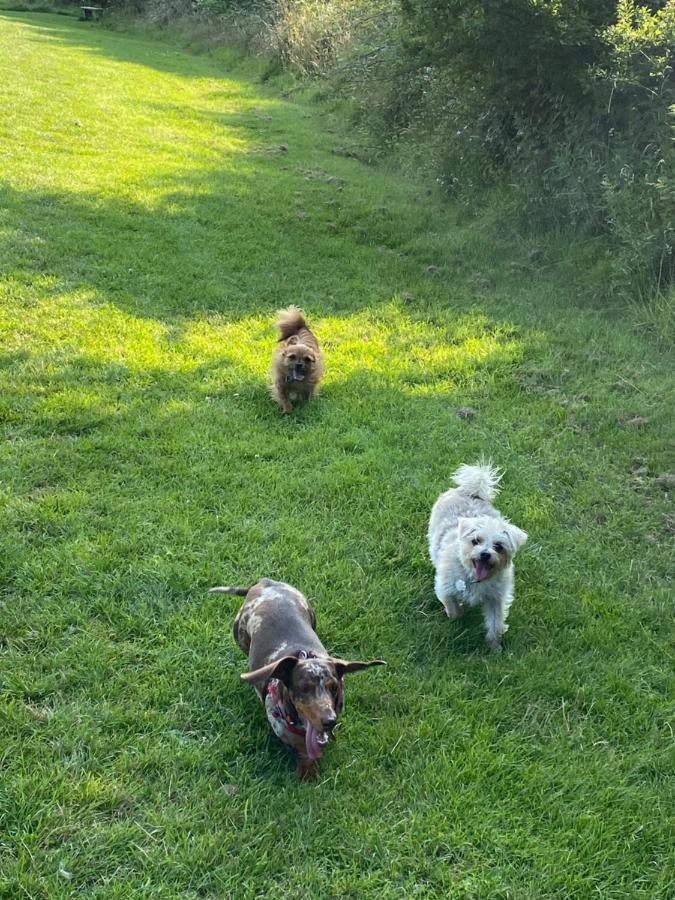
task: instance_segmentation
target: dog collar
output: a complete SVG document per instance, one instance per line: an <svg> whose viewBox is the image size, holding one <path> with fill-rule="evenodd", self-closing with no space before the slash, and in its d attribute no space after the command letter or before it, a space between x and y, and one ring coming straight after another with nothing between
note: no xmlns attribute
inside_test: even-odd
<svg viewBox="0 0 675 900"><path fill-rule="evenodd" d="M285 705L281 695L279 679L271 678L266 687L265 703L268 714L281 725L294 734L305 736L306 730L300 721L294 708L290 709Z"/></svg>

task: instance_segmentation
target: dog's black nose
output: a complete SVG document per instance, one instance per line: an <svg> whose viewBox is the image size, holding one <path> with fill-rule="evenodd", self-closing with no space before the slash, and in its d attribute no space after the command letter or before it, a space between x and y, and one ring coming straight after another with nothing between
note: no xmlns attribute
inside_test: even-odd
<svg viewBox="0 0 675 900"><path fill-rule="evenodd" d="M330 730L334 728L337 723L337 717L333 716L322 719L322 725L325 730Z"/></svg>
<svg viewBox="0 0 675 900"><path fill-rule="evenodd" d="M489 562L491 559L491 555L488 551L485 551L481 552L480 557L481 561L485 562Z"/></svg>

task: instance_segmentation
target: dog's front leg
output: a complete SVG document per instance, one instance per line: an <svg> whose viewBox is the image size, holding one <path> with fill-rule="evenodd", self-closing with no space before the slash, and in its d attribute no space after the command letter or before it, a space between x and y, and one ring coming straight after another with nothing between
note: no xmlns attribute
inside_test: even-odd
<svg viewBox="0 0 675 900"><path fill-rule="evenodd" d="M317 762L301 755L298 760L296 771L296 775L300 781L313 781L317 779L318 775L318 767Z"/></svg>
<svg viewBox="0 0 675 900"><path fill-rule="evenodd" d="M489 598L484 601L483 607L484 619L486 630L486 640L493 652L499 653L502 649L502 637L507 628L505 624L506 610L501 596L496 598Z"/></svg>
<svg viewBox="0 0 675 900"><path fill-rule="evenodd" d="M277 390L277 399L280 407L285 415L289 415L293 411L293 407L287 394L286 390L283 388Z"/></svg>
<svg viewBox="0 0 675 900"><path fill-rule="evenodd" d="M459 604L451 597L448 597L442 601L447 615L453 621L460 619L464 613L464 607Z"/></svg>
<svg viewBox="0 0 675 900"><path fill-rule="evenodd" d="M279 380L275 380L270 389L271 395L280 407L284 414L288 415L293 411L293 407L288 396L285 383Z"/></svg>
<svg viewBox="0 0 675 900"><path fill-rule="evenodd" d="M435 592L437 597L442 604L449 618L454 621L462 617L464 609L453 597L451 591L440 574L436 571L435 582Z"/></svg>

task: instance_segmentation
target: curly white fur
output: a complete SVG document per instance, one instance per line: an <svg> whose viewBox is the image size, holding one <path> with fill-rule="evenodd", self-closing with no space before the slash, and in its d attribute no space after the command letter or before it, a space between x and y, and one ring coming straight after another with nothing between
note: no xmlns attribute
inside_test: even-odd
<svg viewBox="0 0 675 900"><path fill-rule="evenodd" d="M461 464L452 477L457 487L465 493L488 502L493 501L499 491L499 485L502 475L498 470L488 462L476 465Z"/></svg>
<svg viewBox="0 0 675 900"><path fill-rule="evenodd" d="M514 578L513 557L527 539L527 534L504 518L491 504L497 493L501 475L490 463L475 465L461 465L452 477L457 486L440 495L432 509L428 531L429 553L436 570L435 591L451 620L459 618L465 606L483 605L487 643L496 651L501 650L501 638L508 628L506 619L513 600Z"/></svg>

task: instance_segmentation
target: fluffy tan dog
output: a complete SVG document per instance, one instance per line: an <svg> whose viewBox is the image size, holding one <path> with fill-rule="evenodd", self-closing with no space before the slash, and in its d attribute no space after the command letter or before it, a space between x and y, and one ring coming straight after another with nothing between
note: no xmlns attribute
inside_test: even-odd
<svg viewBox="0 0 675 900"><path fill-rule="evenodd" d="M276 325L280 332L280 338L273 355L271 394L286 415L292 412L294 401L311 399L317 391L324 367L323 356L316 338L309 328L301 310L292 304L287 309L279 311Z"/></svg>

